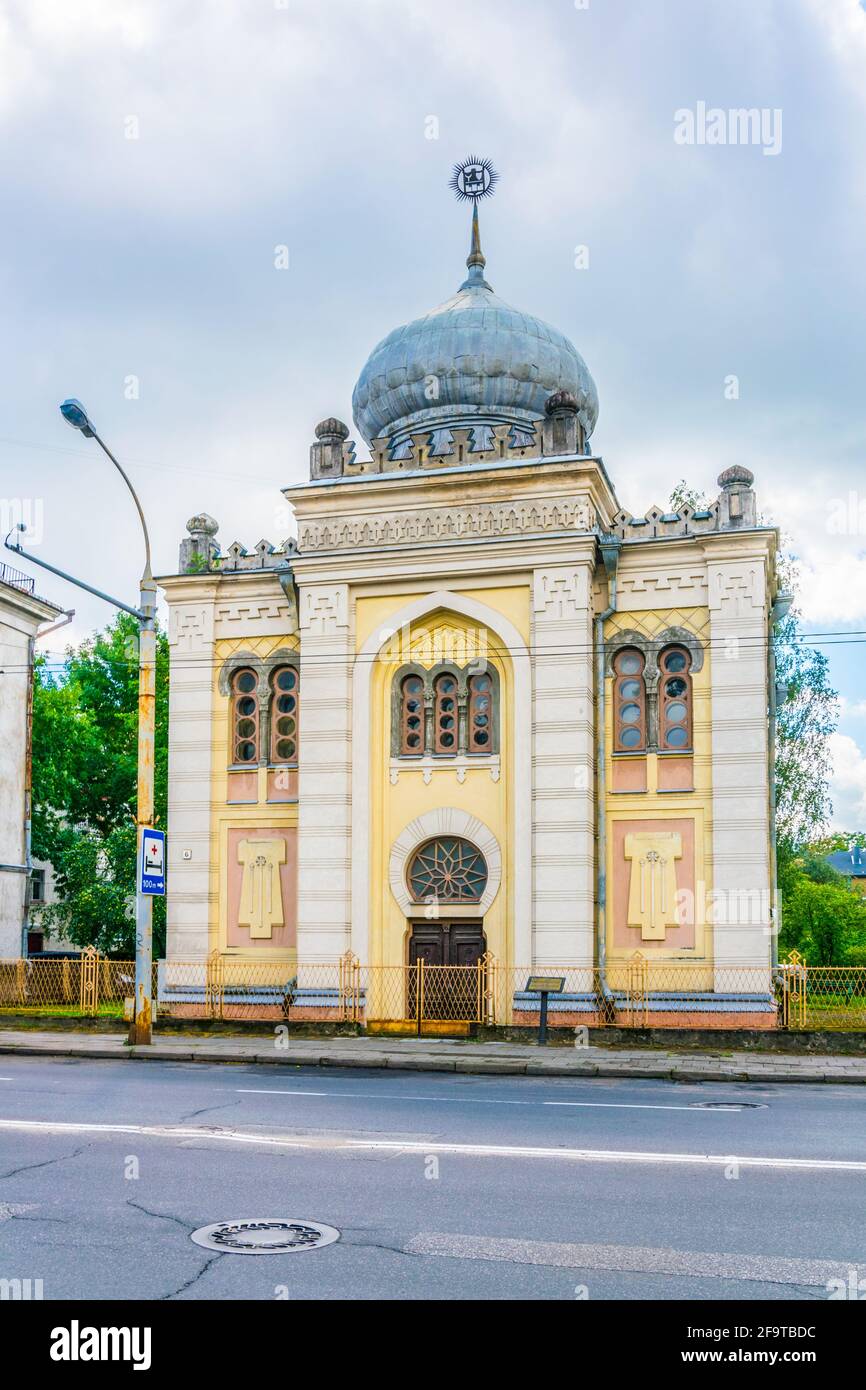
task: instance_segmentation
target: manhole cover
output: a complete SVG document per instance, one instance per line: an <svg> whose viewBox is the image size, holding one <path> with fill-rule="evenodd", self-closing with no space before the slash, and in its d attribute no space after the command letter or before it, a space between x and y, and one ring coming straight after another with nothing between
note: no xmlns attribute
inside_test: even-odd
<svg viewBox="0 0 866 1390"><path fill-rule="evenodd" d="M321 1248L339 1239L340 1232L335 1228L305 1219L289 1218L253 1218L241 1220L218 1222L196 1230L191 1237L194 1242L208 1249L224 1252L251 1255L293 1252Z"/></svg>
<svg viewBox="0 0 866 1390"><path fill-rule="evenodd" d="M723 1102L719 1101L715 1102L708 1102L695 1102L691 1104L691 1108L695 1108L710 1109L728 1111L738 1111L746 1109L750 1109L767 1108L767 1105L763 1103L740 1101Z"/></svg>

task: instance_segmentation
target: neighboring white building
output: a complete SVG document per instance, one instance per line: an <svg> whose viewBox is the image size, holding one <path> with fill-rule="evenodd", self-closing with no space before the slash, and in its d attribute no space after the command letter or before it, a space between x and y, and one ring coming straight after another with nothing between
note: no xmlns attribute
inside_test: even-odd
<svg viewBox="0 0 866 1390"><path fill-rule="evenodd" d="M29 780L30 717L34 640L41 625L58 617L62 609L35 595L33 579L0 563L0 959L16 958L25 953L28 900L30 791Z"/></svg>

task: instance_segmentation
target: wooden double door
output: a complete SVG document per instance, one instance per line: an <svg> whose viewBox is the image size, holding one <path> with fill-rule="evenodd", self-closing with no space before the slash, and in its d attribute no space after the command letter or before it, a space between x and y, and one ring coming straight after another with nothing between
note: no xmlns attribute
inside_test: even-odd
<svg viewBox="0 0 866 1390"><path fill-rule="evenodd" d="M481 1021L484 992L483 972L479 964L487 949L481 920L431 921L412 923L409 947L409 973L407 997L407 1015L420 1024L424 1021Z"/></svg>

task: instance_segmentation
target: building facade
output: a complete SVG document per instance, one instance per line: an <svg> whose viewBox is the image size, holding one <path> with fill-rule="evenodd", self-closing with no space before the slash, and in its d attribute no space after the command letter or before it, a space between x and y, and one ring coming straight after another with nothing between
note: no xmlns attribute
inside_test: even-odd
<svg viewBox="0 0 866 1390"><path fill-rule="evenodd" d="M28 955L28 926L31 902L30 811L30 756L33 665L35 640L39 627L58 616L61 609L35 595L33 579L5 565L0 565L0 959L15 959Z"/></svg>
<svg viewBox="0 0 866 1390"><path fill-rule="evenodd" d="M592 1022L605 1018L635 961L672 967L670 981L649 1000L657 1021L672 1021L680 993L718 1020L770 1027L774 936L769 652L777 534L757 520L752 474L740 466L726 469L710 507L625 511L590 440L598 412L596 388L584 361L563 334L500 300L487 281L475 220L467 277L451 300L384 338L365 364L352 398L355 424L369 451L362 455L336 417L316 426L308 482L284 489L297 521L297 540L218 549L216 521L204 514L190 520L177 574L160 579L171 610L168 963L220 957L283 964L298 1009L323 1005L318 967L351 954L364 968L473 963L488 955L510 973L508 1018L536 1007L520 980L528 971L564 972L568 987L558 1006Z"/></svg>

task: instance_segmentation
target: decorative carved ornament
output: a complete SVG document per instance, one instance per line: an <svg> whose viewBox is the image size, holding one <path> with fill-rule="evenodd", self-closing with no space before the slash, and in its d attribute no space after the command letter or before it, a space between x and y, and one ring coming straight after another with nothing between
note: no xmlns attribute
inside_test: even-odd
<svg viewBox="0 0 866 1390"><path fill-rule="evenodd" d="M640 928L642 941L663 941L668 927L678 926L676 896L677 892L675 862L682 854L682 836L672 832L647 832L626 835L624 845L624 856L631 864L627 918L628 927Z"/></svg>
<svg viewBox="0 0 866 1390"><path fill-rule="evenodd" d="M257 838L240 840L237 847L238 861L243 868L238 925L249 928L251 939L271 939L274 927L281 927L284 923L280 866L286 862L286 844L283 838L270 840Z"/></svg>
<svg viewBox="0 0 866 1390"><path fill-rule="evenodd" d="M348 626L348 590L346 585L334 586L309 586L302 591L302 629L312 635L328 635Z"/></svg>
<svg viewBox="0 0 866 1390"><path fill-rule="evenodd" d="M586 613L588 606L588 582L584 571L559 567L535 572L533 591L533 610L536 616L556 620L573 619L581 612Z"/></svg>
<svg viewBox="0 0 866 1390"><path fill-rule="evenodd" d="M592 528L592 512L585 500L565 498L555 503L504 503L443 508L430 508L347 521L301 523L299 542L302 553L319 550L347 549L441 541L483 539L499 536L564 530L584 533Z"/></svg>
<svg viewBox="0 0 866 1390"><path fill-rule="evenodd" d="M210 604L173 605L170 612L169 644L180 651L189 652L200 650L212 643L214 634L213 610Z"/></svg>

